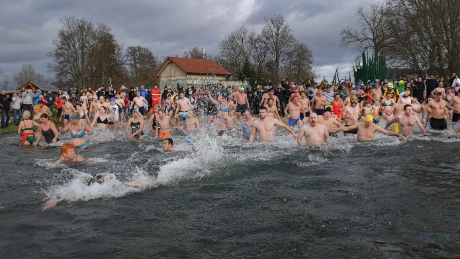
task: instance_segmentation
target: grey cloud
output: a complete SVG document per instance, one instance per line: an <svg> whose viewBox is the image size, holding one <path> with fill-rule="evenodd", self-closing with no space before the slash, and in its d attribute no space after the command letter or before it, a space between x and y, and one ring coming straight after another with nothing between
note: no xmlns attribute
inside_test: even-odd
<svg viewBox="0 0 460 259"><path fill-rule="evenodd" d="M45 77L52 77L47 71L46 63L50 61L46 54L50 49L60 27L59 20L65 16L73 16L87 19L95 24L102 23L109 25L117 41L125 47L139 45L150 48L155 55L160 57L182 55L184 51L194 46L206 48L208 54L218 55L218 43L231 32L243 25L249 29L258 31L263 27L264 19L275 15L282 14L292 29L295 36L299 41L304 42L312 49L315 60L314 66L325 71L331 67L339 67L340 70L350 70L354 57L351 48L340 48L340 30L348 24L357 23L354 14L357 4L367 4L365 0L344 1L340 0L326 1L317 0L307 1L296 0L288 1L271 1L254 0L230 1L189 1L185 0L161 1L139 0L135 1L113 0L88 0L72 1L50 0L3 1L0 13L0 69L11 76L20 70L22 64L32 64L39 73L45 74ZM325 75L332 78L335 68L334 68Z"/></svg>

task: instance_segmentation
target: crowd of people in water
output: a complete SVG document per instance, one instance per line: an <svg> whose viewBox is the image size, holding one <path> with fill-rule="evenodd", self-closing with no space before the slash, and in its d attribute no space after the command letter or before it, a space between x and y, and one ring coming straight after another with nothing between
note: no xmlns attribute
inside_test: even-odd
<svg viewBox="0 0 460 259"><path fill-rule="evenodd" d="M0 99L2 108L9 111L11 102L15 111L13 120L18 126L18 134L22 136L21 145L62 145L62 156L55 162L70 161L84 161L74 150L88 147L88 142L85 136L92 134L95 128L101 129L98 134L104 134L104 131L124 131L129 139L143 141L146 134L150 133L161 140L164 152L178 151L174 146L172 130L182 130L191 135L201 126L197 115L212 115L211 123L215 124L217 129L216 134L232 136L250 142L258 141L265 142L274 140L274 133L277 126L291 134L300 146L327 146L331 137L338 137L337 132L342 131L345 136L355 134L358 141L372 141L376 132L398 137L405 140L411 136L416 124L424 138L428 138L427 129L446 130L449 123L455 124L460 117L460 80L454 73L445 88L443 79L437 80L431 75L426 81L421 78L408 81L404 75L394 85L386 79L364 82L360 80L355 83L344 80L337 84L330 84L326 81L317 84L288 82L287 77L275 87L268 80L264 85L258 84L252 88L246 84L239 86L189 86L185 90L181 85L174 90L168 87L161 91L156 84L153 88L128 89L123 86L120 91L102 86L95 90L87 89L80 91L74 88L67 91L60 91L55 99L53 93L34 92L30 89L23 89L10 98L3 90ZM58 128L51 119L53 113L51 107L55 110L61 124ZM60 144L59 136L68 133L70 137L70 143ZM2 126L8 126L9 116L2 115ZM385 126L378 125L382 118L385 122ZM459 126L451 135L460 132ZM287 124L284 123L282 117L287 117ZM393 130L387 130L392 124ZM143 132L148 126L149 132Z"/></svg>

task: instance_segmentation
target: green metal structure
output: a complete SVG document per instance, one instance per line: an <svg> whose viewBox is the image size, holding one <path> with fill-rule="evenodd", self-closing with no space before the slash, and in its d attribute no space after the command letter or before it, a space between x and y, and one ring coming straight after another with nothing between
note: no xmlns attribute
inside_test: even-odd
<svg viewBox="0 0 460 259"><path fill-rule="evenodd" d="M362 64L357 63L353 68L354 72L354 76L356 83L360 79L366 82L370 79L373 83L376 78L382 80L387 76L387 70L385 58L383 55L378 55L375 59L371 56L363 51L362 56Z"/></svg>

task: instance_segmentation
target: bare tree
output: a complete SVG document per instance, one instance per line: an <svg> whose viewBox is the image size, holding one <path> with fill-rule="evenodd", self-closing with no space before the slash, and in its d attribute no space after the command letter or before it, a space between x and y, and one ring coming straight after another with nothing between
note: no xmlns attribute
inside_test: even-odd
<svg viewBox="0 0 460 259"><path fill-rule="evenodd" d="M358 17L358 26L354 27L348 26L341 31L342 40L341 41L342 46L346 46L353 44L358 52L358 56L364 50L369 48L373 50L373 56L376 57L390 45L392 41L389 40L389 35L387 27L387 22L389 18L395 16L389 14L384 3L374 3L364 6L357 6L356 14Z"/></svg>
<svg viewBox="0 0 460 259"><path fill-rule="evenodd" d="M204 48L202 49L201 49L196 46L193 47L186 51L184 51L184 53L183 57L185 58L198 59L202 59L211 60L212 58L212 56L206 53Z"/></svg>
<svg viewBox="0 0 460 259"><path fill-rule="evenodd" d="M77 19L74 17L64 17L61 21L62 28L58 32L57 39L53 40L53 46L51 50L47 55L54 60L48 66L50 72L54 72L58 81L63 82L70 82L80 88L95 87L99 84L109 82L109 78L117 83L121 83L124 77L122 46L119 45L111 33L111 28L104 24L100 24L95 28L92 23L84 19Z"/></svg>
<svg viewBox="0 0 460 259"><path fill-rule="evenodd" d="M283 74L291 80L295 82L300 82L304 81L309 78L313 75L311 64L313 63L313 57L312 52L305 43L296 42L294 46L291 51L287 53L287 61L283 67Z"/></svg>
<svg viewBox="0 0 460 259"><path fill-rule="evenodd" d="M218 58L218 62L225 68L234 76L239 76L243 74L242 71L244 63L247 58L247 45L249 38L249 31L243 26L232 33L221 42L219 44L220 50L220 54ZM242 80L243 78L239 78Z"/></svg>
<svg viewBox="0 0 460 259"><path fill-rule="evenodd" d="M131 46L127 48L125 56L125 62L129 75L130 82L132 85L153 84L154 80L152 77L159 65L159 61L148 48L143 47L139 46Z"/></svg>
<svg viewBox="0 0 460 259"><path fill-rule="evenodd" d="M456 72L460 70L460 17L457 11L458 1L454 0L433 1L431 0L390 0L388 3L390 12L399 19L393 19L388 22L391 38L394 43L390 51L394 60L401 64L414 69L421 75L425 73L436 74L446 77L452 72Z"/></svg>
<svg viewBox="0 0 460 259"><path fill-rule="evenodd" d="M279 15L265 20L265 25L262 30L263 37L267 40L267 44L270 52L273 58L274 71L273 80L276 83L280 82L280 71L282 63L288 52L293 48L296 41L292 33L290 28L284 19L283 16Z"/></svg>
<svg viewBox="0 0 460 259"><path fill-rule="evenodd" d="M14 76L14 79L17 84L18 88L19 87L25 84L30 81L39 82L43 81L43 75L40 74L35 72L34 67L30 64L24 64L26 65L22 65L22 69L19 73Z"/></svg>
<svg viewBox="0 0 460 259"><path fill-rule="evenodd" d="M2 74L2 81L3 79L2 84L3 82L2 87L4 89L8 89L9 82L10 78L8 75L4 74Z"/></svg>

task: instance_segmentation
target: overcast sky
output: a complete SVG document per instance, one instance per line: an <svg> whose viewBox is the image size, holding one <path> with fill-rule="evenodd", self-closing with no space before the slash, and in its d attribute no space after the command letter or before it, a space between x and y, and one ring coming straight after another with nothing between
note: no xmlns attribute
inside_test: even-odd
<svg viewBox="0 0 460 259"><path fill-rule="evenodd" d="M65 16L73 16L77 18L84 18L96 24L103 23L110 26L116 39L125 49L129 46L140 46L149 48L157 56L182 56L184 51L194 46L205 48L207 53L215 55L219 52L218 43L233 31L243 25L250 30L259 32L264 24L264 18L282 14L298 40L305 43L311 48L315 61L313 65L319 78L325 77L331 80L338 66L341 78L352 71L352 63L357 54L352 47L340 47L340 31L347 25L357 24L355 12L357 6L369 3L365 0L290 0L286 1L270 0L243 0L239 1L207 0L82 0L75 1L61 0L0 0L0 71L10 76L10 87L17 86L12 77L20 71L23 64L32 64L36 71L50 79L55 76L47 72L47 65L50 61L46 54L50 49L60 27L60 19Z"/></svg>

